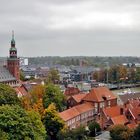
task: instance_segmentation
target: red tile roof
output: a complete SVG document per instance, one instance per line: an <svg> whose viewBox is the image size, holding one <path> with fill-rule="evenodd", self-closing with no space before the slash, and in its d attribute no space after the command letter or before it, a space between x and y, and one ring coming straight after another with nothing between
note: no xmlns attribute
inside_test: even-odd
<svg viewBox="0 0 140 140"><path fill-rule="evenodd" d="M134 119L138 118L138 116L140 113L140 100L139 99L135 100L136 99L132 100L129 100L128 104L126 106L129 111Z"/></svg>
<svg viewBox="0 0 140 140"><path fill-rule="evenodd" d="M90 103L85 103L81 104L71 108L60 113L59 114L61 118L65 121L67 121L83 113L94 109L94 106Z"/></svg>
<svg viewBox="0 0 140 140"><path fill-rule="evenodd" d="M114 125L119 124L123 124L123 125L127 123L128 121L128 119L123 115L118 115L120 116L112 117L111 119Z"/></svg>
<svg viewBox="0 0 140 140"><path fill-rule="evenodd" d="M101 102L105 100L106 97L106 100L116 99L116 96L106 87L96 87L98 88L93 88L90 93L85 96L83 100L90 101Z"/></svg>
<svg viewBox="0 0 140 140"><path fill-rule="evenodd" d="M82 100L86 95L87 94L76 94L78 95L73 95L72 98L78 103L80 103Z"/></svg>
<svg viewBox="0 0 140 140"><path fill-rule="evenodd" d="M22 96L27 95L28 94L24 87L25 86L21 86L13 88L15 89L17 94L19 97Z"/></svg>
<svg viewBox="0 0 140 140"><path fill-rule="evenodd" d="M103 109L104 114L109 117L113 117L118 116L120 115L120 111L122 107L123 106L114 106L112 107L108 107Z"/></svg>
<svg viewBox="0 0 140 140"><path fill-rule="evenodd" d="M61 118L65 121L69 120L79 115L79 114L78 110L74 107L71 108L60 113L59 114Z"/></svg>

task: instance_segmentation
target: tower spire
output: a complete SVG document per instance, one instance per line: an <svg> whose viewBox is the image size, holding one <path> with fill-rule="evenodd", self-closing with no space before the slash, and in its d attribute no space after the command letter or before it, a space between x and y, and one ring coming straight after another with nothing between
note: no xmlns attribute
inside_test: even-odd
<svg viewBox="0 0 140 140"><path fill-rule="evenodd" d="M12 36L11 43L11 47L15 47L15 42L14 35L14 31L12 29Z"/></svg>
<svg viewBox="0 0 140 140"><path fill-rule="evenodd" d="M14 38L14 30L12 30L12 41Z"/></svg>

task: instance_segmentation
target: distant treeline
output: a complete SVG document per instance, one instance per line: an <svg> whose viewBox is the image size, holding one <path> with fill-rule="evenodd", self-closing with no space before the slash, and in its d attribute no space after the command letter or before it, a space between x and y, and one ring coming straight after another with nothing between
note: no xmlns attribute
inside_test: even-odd
<svg viewBox="0 0 140 140"><path fill-rule="evenodd" d="M122 56L118 57L105 57L95 56L91 57L85 56L78 56L64 57L60 57L56 56L52 57L51 56L47 56L45 57L35 57L29 58L29 64L32 65L67 65L65 66L74 65L79 65L81 64L87 66L103 67L108 65L111 66L115 64L130 63L140 63L140 57L131 57L127 56L127 57Z"/></svg>

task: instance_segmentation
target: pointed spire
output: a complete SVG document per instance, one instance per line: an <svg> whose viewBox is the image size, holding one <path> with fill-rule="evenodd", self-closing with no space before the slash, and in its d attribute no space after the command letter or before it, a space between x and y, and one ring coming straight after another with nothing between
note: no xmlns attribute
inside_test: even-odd
<svg viewBox="0 0 140 140"><path fill-rule="evenodd" d="M12 30L12 41L14 38L14 30Z"/></svg>
<svg viewBox="0 0 140 140"><path fill-rule="evenodd" d="M12 29L12 36L11 43L11 47L15 47L15 43L14 36L14 31Z"/></svg>

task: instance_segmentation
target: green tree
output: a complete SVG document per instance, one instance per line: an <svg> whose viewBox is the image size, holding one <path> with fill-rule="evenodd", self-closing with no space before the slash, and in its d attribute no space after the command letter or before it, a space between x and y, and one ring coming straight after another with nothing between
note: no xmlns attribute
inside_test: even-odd
<svg viewBox="0 0 140 140"><path fill-rule="evenodd" d="M140 125L138 125L138 126L134 131L133 140L139 140L140 138Z"/></svg>
<svg viewBox="0 0 140 140"><path fill-rule="evenodd" d="M5 104L7 104L12 105L10 104L20 105L21 103L18 97L17 96L16 92L13 88L8 85L2 84L0 82L0 105Z"/></svg>
<svg viewBox="0 0 140 140"><path fill-rule="evenodd" d="M0 129L0 140L9 140L9 138L8 134Z"/></svg>
<svg viewBox="0 0 140 140"><path fill-rule="evenodd" d="M68 129L62 132L63 131L60 132L58 136L58 140L87 140L87 134L84 126L80 126L80 127L70 130Z"/></svg>
<svg viewBox="0 0 140 140"><path fill-rule="evenodd" d="M60 117L57 111L56 110L55 106L52 102L52 104L50 104L48 108L45 110L45 114L43 120L47 133L50 137L51 140L56 140L57 138L56 139L58 132L59 134L59 131L63 129L64 125L64 123L62 119Z"/></svg>
<svg viewBox="0 0 140 140"><path fill-rule="evenodd" d="M115 66L110 67L109 72L109 81L114 82L118 82L119 78L119 66L113 65Z"/></svg>
<svg viewBox="0 0 140 140"><path fill-rule="evenodd" d="M45 140L46 136L46 131L44 126L41 120L41 116L36 112L33 110L29 111L27 113L30 118L33 129L33 133L34 133L35 140Z"/></svg>
<svg viewBox="0 0 140 140"><path fill-rule="evenodd" d="M136 72L135 68L131 67L133 68L129 68L129 73L128 77L129 81L133 83L136 82Z"/></svg>
<svg viewBox="0 0 140 140"><path fill-rule="evenodd" d="M28 115L25 111L25 110L20 107L16 105L10 105L12 106L7 105L3 105L1 106L0 107L0 127L2 131L8 134L9 138L9 139L16 140L22 140L27 139L27 138L31 140L34 139L35 139L34 129L33 128L30 117Z"/></svg>
<svg viewBox="0 0 140 140"><path fill-rule="evenodd" d="M57 83L60 79L59 73L58 70L57 70L53 68L51 70L50 68L46 81L46 83Z"/></svg>
<svg viewBox="0 0 140 140"><path fill-rule="evenodd" d="M112 140L132 140L133 132L133 131L126 126L122 125L115 125L111 127L110 130L110 135Z"/></svg>
<svg viewBox="0 0 140 140"><path fill-rule="evenodd" d="M66 108L65 103L65 97L63 93L61 92L59 87L53 84L48 84L45 89L45 92L43 96L43 104L46 109L51 103L54 103L57 109L60 111L64 110L65 106Z"/></svg>
<svg viewBox="0 0 140 140"><path fill-rule="evenodd" d="M20 80L25 81L26 80L24 74L22 70L20 70Z"/></svg>
<svg viewBox="0 0 140 140"><path fill-rule="evenodd" d="M101 131L101 130L100 126L97 122L93 121L94 122L89 123L88 127L90 132L90 136L95 136L97 134L95 133Z"/></svg>

